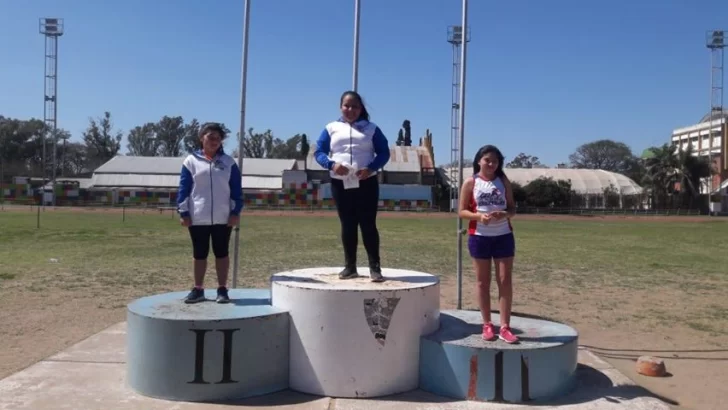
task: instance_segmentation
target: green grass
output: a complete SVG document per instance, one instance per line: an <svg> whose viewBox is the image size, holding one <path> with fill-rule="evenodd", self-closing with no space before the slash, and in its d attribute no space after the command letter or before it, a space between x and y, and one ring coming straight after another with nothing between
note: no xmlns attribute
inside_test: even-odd
<svg viewBox="0 0 728 410"><path fill-rule="evenodd" d="M686 301L678 300L651 313L634 311L633 319L656 317L666 319L708 316L725 322L728 305L721 293L728 281L728 223L722 220L702 223L585 220L579 221L515 220L514 224L517 238L517 258L514 275L518 288L517 301L530 298L534 304L542 303L545 309L572 311L579 302L602 312L615 311L631 303L629 294L657 290L681 295L705 300L689 309L682 306ZM131 298L159 291L188 289L191 279L191 247L187 232L172 215L127 213L125 222L120 214L45 212L41 214L41 228L37 230L35 212L0 212L0 291L7 288L23 288L39 291L91 292L106 295L113 300L112 307L122 306ZM336 217L312 217L243 215L241 232L239 286L266 286L271 273L296 268L322 266L339 266L343 263ZM383 266L425 271L441 275L444 286L453 286L456 267L455 218L422 217L418 218L379 218ZM463 263L466 278L472 275L464 236ZM727 326L708 326L697 323L692 325L696 330L728 331ZM561 296L554 298L541 298L546 290ZM365 253L360 242L360 263L365 264ZM214 283L213 275L208 274L208 283Z"/></svg>
<svg viewBox="0 0 728 410"><path fill-rule="evenodd" d="M556 278L578 286L585 282L618 284L630 287L646 287L658 284L682 284L715 280L722 281L728 278L728 249L728 223L721 221L712 223L608 222L516 221L514 225L517 237L517 270L528 272L528 281L549 282ZM124 222L120 215L87 213L77 214L58 211L42 213L40 230L36 228L36 215L30 212L0 212L0 258L3 262L0 274L1 279L31 279L42 272L53 275L54 270L70 271L82 281L94 276L107 284L146 283L138 277L161 273L171 278L187 276L191 248L187 233L170 214L127 214ZM280 270L310 266L341 265L338 219L331 217L252 216L242 218L240 253L241 257L240 277L255 282L266 281L270 274ZM445 276L454 275L456 254L455 219L379 218L383 265L428 271ZM463 264L469 269L470 263L463 237ZM361 261L366 262L363 247L360 242Z"/></svg>

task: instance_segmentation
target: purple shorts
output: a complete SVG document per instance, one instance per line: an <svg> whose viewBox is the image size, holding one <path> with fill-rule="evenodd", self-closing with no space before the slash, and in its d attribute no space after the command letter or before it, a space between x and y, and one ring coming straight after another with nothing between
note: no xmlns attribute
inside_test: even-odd
<svg viewBox="0 0 728 410"><path fill-rule="evenodd" d="M496 259L512 257L515 255L515 241L513 233L503 234L505 235L493 236L469 235L468 243L468 247L471 257L475 259Z"/></svg>

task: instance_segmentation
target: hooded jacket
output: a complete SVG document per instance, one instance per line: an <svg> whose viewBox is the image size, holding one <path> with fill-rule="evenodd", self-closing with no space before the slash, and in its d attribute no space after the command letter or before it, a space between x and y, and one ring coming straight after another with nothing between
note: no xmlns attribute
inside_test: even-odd
<svg viewBox="0 0 728 410"><path fill-rule="evenodd" d="M180 175L180 180L177 198L178 211L181 217L191 217L191 225L202 225L227 224L231 215L239 215L243 207L241 172L234 159L221 149L210 161L201 150L195 151L184 160Z"/></svg>
<svg viewBox="0 0 728 410"><path fill-rule="evenodd" d="M318 138L314 155L318 164L324 168L331 171L331 178L340 179L347 178L335 174L332 169L335 163L343 163L357 170L368 168L373 176L390 160L390 151L387 140L376 124L367 120L359 120L351 125L341 118L328 124Z"/></svg>

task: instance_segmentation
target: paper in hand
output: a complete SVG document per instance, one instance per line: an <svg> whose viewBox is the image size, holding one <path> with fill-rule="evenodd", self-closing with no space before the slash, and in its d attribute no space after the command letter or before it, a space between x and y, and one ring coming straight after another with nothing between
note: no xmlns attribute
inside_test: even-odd
<svg viewBox="0 0 728 410"><path fill-rule="evenodd" d="M343 183L344 189L354 189L359 188L359 179L356 174L357 170L355 165L351 165L347 163L342 163L342 165L346 167L349 171L347 175L344 176Z"/></svg>

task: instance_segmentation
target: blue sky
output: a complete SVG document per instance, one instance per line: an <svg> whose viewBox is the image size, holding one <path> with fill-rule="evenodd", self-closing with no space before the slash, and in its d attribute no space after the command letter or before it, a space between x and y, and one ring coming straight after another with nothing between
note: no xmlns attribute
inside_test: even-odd
<svg viewBox="0 0 728 410"><path fill-rule="evenodd" d="M507 2L470 0L469 19L472 36L468 54L465 123L466 162L482 144L495 143L509 159L522 152L538 156L550 166L566 160L578 145L604 137L624 141L638 154L646 147L668 142L672 128L691 125L709 110L710 56L704 44L706 29L728 29L728 4L725 0L615 1L603 2L570 0ZM58 122L78 141L89 120L110 110L116 127L127 133L131 128L166 115L225 122L232 130L238 131L243 0L137 0L111 1L67 0L0 0L0 114L18 118L43 117L43 38L38 32L38 17L64 17L66 34L59 41ZM353 0L252 0L246 126L261 131L268 129L283 140L299 132L315 138L326 123L338 117L339 95L352 86ZM373 118L393 144L403 119L411 120L415 144L428 127L433 134L437 164L449 163L452 50L446 39L447 26L460 23L460 0L362 0L359 86Z"/></svg>

